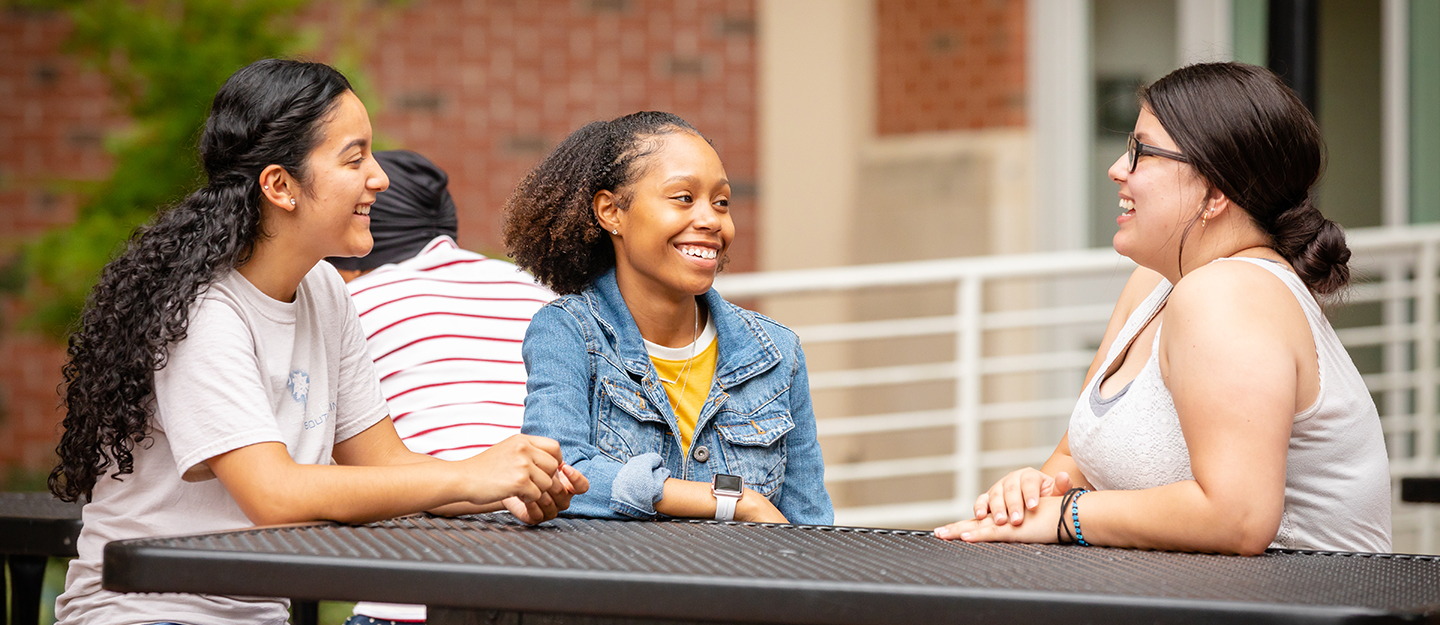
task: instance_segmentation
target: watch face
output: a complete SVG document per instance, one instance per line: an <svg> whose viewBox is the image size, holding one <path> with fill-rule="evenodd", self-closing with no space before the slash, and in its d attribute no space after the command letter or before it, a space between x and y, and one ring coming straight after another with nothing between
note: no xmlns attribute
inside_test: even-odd
<svg viewBox="0 0 1440 625"><path fill-rule="evenodd" d="M743 487L743 481L739 476L726 474L716 474L714 477L713 486L714 490L719 493L738 494L742 493Z"/></svg>

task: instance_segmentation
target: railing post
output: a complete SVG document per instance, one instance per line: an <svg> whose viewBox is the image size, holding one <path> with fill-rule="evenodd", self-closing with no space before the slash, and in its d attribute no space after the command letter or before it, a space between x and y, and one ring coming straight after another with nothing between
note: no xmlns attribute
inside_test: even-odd
<svg viewBox="0 0 1440 625"><path fill-rule="evenodd" d="M1385 336L1382 348L1382 371L1388 380L1400 379L1409 369L1408 359L1410 354L1407 335L1404 331L1409 323L1410 307L1405 305L1405 262L1398 258L1389 258L1383 262L1382 320ZM1385 435L1387 448L1398 453L1408 449L1403 433L1396 433L1393 428L1403 423L1414 424L1413 416L1406 415L1404 409L1409 403L1405 389L1393 384L1388 390L1383 391L1385 410L1381 420L1391 422L1392 432ZM1423 272L1418 255L1416 259L1415 273L1417 284ZM1403 464L1408 464L1413 461L1407 458ZM1392 464L1398 458L1392 455Z"/></svg>
<svg viewBox="0 0 1440 625"><path fill-rule="evenodd" d="M980 459L981 447L980 435L981 379L983 288L983 280L978 274L968 274L958 283L956 307L956 360L957 372L955 405L956 409L956 448L958 472L955 483L956 506L963 519L965 512L971 509L982 488Z"/></svg>
<svg viewBox="0 0 1440 625"><path fill-rule="evenodd" d="M1416 440L1416 468L1432 474L1440 464L1437 460L1436 422L1437 414L1437 355L1436 334L1437 312L1437 273L1440 269L1440 256L1436 240L1430 239L1422 244L1415 272L1416 382L1415 430ZM1435 553L1436 531L1428 510L1421 518L1426 522L1420 533L1420 550L1424 553Z"/></svg>
<svg viewBox="0 0 1440 625"><path fill-rule="evenodd" d="M1416 450L1420 466L1427 471L1436 470L1436 443L1437 383L1436 375L1437 267L1440 263L1440 252L1437 248L1437 241L1431 240L1423 243L1416 270L1416 373L1417 393Z"/></svg>

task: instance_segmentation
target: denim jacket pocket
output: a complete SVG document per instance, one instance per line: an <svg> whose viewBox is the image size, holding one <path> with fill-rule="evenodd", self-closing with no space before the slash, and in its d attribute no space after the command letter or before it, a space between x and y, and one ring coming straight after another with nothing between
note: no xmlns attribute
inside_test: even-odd
<svg viewBox="0 0 1440 625"><path fill-rule="evenodd" d="M621 463L628 462L632 457L661 449L666 425L663 416L651 409L640 391L629 384L616 382L605 376L599 383L600 400L597 437L597 447L608 456Z"/></svg>
<svg viewBox="0 0 1440 625"><path fill-rule="evenodd" d="M785 436L796 426L789 412L783 409L763 409L755 413L749 414L726 411L717 416L716 429L725 442L724 448L728 469L738 471L746 485L769 498L783 484L786 465L786 453Z"/></svg>

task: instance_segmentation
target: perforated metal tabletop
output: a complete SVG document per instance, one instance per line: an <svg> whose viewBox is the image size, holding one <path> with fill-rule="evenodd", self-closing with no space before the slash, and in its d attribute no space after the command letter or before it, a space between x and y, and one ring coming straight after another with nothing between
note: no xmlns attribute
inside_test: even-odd
<svg viewBox="0 0 1440 625"><path fill-rule="evenodd" d="M104 585L118 591L172 591L319 599L392 601L430 604L433 624L461 615L435 607L701 621L868 624L1055 620L1066 622L1440 622L1440 557L1275 551L1253 558L1070 546L946 543L923 532L680 521L655 523L562 519L529 528L502 514L446 519L421 515L361 526L321 525L266 528L205 535L115 542L105 548Z"/></svg>

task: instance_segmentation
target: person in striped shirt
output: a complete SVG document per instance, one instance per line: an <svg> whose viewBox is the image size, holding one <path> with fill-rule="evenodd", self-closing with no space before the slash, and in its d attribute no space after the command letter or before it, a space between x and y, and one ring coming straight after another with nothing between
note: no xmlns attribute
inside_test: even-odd
<svg viewBox="0 0 1440 625"><path fill-rule="evenodd" d="M365 257L328 259L347 281L396 431L410 450L449 460L468 458L521 431L527 376L521 357L521 345L532 315L556 296L513 264L462 249L456 244L457 219L446 173L419 153L400 150L375 152L376 159L390 177L390 189L378 196L370 212L374 249ZM350 625L424 622L425 607L361 602Z"/></svg>

